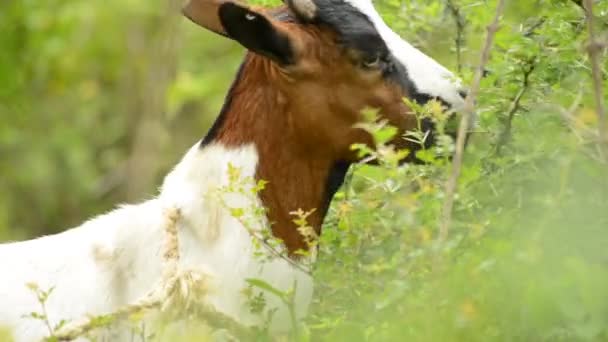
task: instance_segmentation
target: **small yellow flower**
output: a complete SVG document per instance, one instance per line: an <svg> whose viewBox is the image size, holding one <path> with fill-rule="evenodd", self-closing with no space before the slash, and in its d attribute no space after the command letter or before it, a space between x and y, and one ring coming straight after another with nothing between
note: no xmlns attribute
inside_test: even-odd
<svg viewBox="0 0 608 342"><path fill-rule="evenodd" d="M351 204L346 202L343 202L338 205L338 211L340 216L346 215L352 211L352 206Z"/></svg>
<svg viewBox="0 0 608 342"><path fill-rule="evenodd" d="M577 119L576 124L577 128L582 128L591 126L595 126L597 124L598 118L597 114L593 109L589 108L584 108L577 112Z"/></svg>
<svg viewBox="0 0 608 342"><path fill-rule="evenodd" d="M460 306L460 312L465 319L470 321L471 320L475 319L477 312L477 310L474 302L470 299L466 299Z"/></svg>
<svg viewBox="0 0 608 342"><path fill-rule="evenodd" d="M420 229L418 234L419 238L422 243L426 243L432 240L432 235L428 228L423 228L421 229Z"/></svg>
<svg viewBox="0 0 608 342"><path fill-rule="evenodd" d="M445 114L443 106L439 101L434 100L429 102L427 106L432 117L442 120L444 118Z"/></svg>
<svg viewBox="0 0 608 342"><path fill-rule="evenodd" d="M474 223L470 225L471 236L476 239L482 237L486 230L486 225L482 223Z"/></svg>

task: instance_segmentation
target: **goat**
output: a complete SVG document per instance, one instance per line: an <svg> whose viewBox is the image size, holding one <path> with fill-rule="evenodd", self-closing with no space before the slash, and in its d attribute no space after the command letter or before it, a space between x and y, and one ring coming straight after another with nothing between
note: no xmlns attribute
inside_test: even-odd
<svg viewBox="0 0 608 342"><path fill-rule="evenodd" d="M33 341L49 334L43 322L21 317L39 310L39 303L24 284L34 282L42 289L55 287L46 304L47 315L52 323L111 312L150 291L161 278L163 209L178 208L182 217L178 223L181 256L179 268L200 270L211 278L205 301L217 310L245 325L260 324L260 317L249 312L242 294L247 278L258 278L284 292L296 284L295 307L298 319L304 316L312 296L312 280L309 274L294 266L289 258L258 259L250 230L231 212L230 207L267 208L253 223L256 232L269 228L273 236L282 240L290 258L297 259L298 251L309 249L306 240L292 221L291 211L300 208L306 210L316 209L307 219L318 235L332 197L341 184L350 165L359 160L350 147L354 143L373 144L370 135L356 126L365 107L378 108L381 116L404 132L417 127L417 120L401 99L407 97L422 103L435 98L455 108L463 104L461 87L450 72L403 40L385 24L369 0L288 0L285 6L273 9L250 7L232 0L191 0L183 9L184 15L196 24L235 41L249 50L229 91L221 113L206 136L194 145L166 177L157 197L139 204L123 206L59 234L0 245L0 324L12 328L16 341ZM231 182L230 170L237 170L242 177L269 182L258 195L230 194L222 204L214 194ZM270 324L278 332L286 326L286 309L275 297L267 295L267 307L279 309ZM399 138L394 144L414 150L418 147Z"/></svg>

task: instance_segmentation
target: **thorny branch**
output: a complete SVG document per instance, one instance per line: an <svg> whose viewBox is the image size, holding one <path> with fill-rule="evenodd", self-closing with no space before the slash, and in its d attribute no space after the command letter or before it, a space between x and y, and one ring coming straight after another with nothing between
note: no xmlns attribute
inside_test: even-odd
<svg viewBox="0 0 608 342"><path fill-rule="evenodd" d="M469 94L466 98L464 108L460 122L458 132L456 143L456 149L452 166L452 172L446 184L445 197L442 210L442 215L439 229L438 246L442 246L447 239L452 217L455 191L457 186L457 181L461 172L464 148L469 123L474 111L474 104L479 93L480 83L484 73L485 66L488 61L495 34L499 27L498 25L504 8L505 0L499 0L493 21L487 28L487 35L480 59L480 62L477 68Z"/></svg>
<svg viewBox="0 0 608 342"><path fill-rule="evenodd" d="M522 68L522 79L520 88L510 104L506 116L503 120L504 124L504 128L497 140L495 148L495 154L499 155L502 149L508 142L511 136L512 126L515 115L521 108L521 102L524 96L529 89L530 84L529 80L531 75L536 68L538 61L537 56L524 61ZM547 19L546 17L540 17L527 29L523 32L523 36L528 38L532 37L536 34L536 30L540 28L545 23Z"/></svg>
<svg viewBox="0 0 608 342"><path fill-rule="evenodd" d="M584 0L584 5L586 13L586 18L589 35L589 43L587 49L591 63L594 88L596 109L599 120L598 130L599 128L600 150L603 154L602 158L605 158L605 153L604 152L608 143L606 139L607 130L603 94L602 71L600 64L600 55L602 50L602 46L596 39L594 29L593 0Z"/></svg>
<svg viewBox="0 0 608 342"><path fill-rule="evenodd" d="M511 135L512 125L513 120L516 112L521 108L521 101L523 97L529 88L529 79L536 66L537 58L533 58L525 64L522 71L523 77L521 87L511 103L505 119L505 126L498 139L496 146L495 152L497 155L500 154L502 148L509 140Z"/></svg>

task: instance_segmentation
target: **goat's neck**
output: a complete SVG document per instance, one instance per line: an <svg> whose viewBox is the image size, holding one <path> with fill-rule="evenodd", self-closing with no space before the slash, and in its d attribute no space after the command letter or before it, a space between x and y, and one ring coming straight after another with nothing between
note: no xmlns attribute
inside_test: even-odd
<svg viewBox="0 0 608 342"><path fill-rule="evenodd" d="M257 151L259 159L255 178L269 182L260 194L260 198L267 211L267 217L275 237L282 239L291 255L296 251L309 249L306 241L293 222L296 217L292 213L299 209L305 212L313 211L307 218L307 223L319 236L323 221L334 193L342 183L349 164L332 157L330 153L317 153L307 150L295 131L293 109L289 101L272 82L277 71L261 59L249 56L245 61L228 95L225 106L211 131L203 143L218 143L227 147L237 147L253 143Z"/></svg>

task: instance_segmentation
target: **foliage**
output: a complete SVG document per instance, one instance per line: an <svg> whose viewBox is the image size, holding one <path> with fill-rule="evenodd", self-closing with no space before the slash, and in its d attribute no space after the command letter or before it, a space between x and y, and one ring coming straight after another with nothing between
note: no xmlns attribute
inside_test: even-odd
<svg viewBox="0 0 608 342"><path fill-rule="evenodd" d="M593 102L589 62L583 47L588 38L582 9L573 1L561 0L509 1L477 103L478 121L467 148L448 240L443 246L436 243L445 182L450 169L451 138L443 136L438 147L421 153L426 165L398 165L397 158L408 151L396 151L384 144L396 131L381 123L374 123L372 111L364 127L374 134L379 147L374 151L358 146L359 151L380 161L378 166L356 165L335 198L319 239L319 260L314 266L316 294L309 318L300 326L298 340L442 341L535 340L595 341L608 339L608 259L603 249L608 245L608 167L596 145L597 115ZM147 172L152 179L143 192L152 193L163 175L184 150L205 132L218 110L243 50L188 23L161 25L175 20L175 13L164 13L174 4L142 1L71 2L14 0L0 3L0 42L0 82L0 235L8 239L31 237L64 229L131 197L123 191L129 178ZM495 1L421 1L383 0L377 5L388 22L413 43L470 81L485 30L493 15ZM165 87L157 91L163 114L151 120L160 126L155 157L149 168L129 169L139 124L148 119L140 95L162 70L170 75ZM608 35L608 1L595 1L599 33ZM439 124L448 124L433 104L423 107L412 104L420 115L432 116ZM167 66L158 50L168 41L175 41L176 50ZM208 328L193 328L190 339L208 338ZM301 227L306 228L306 213L293 208ZM602 56L604 80L608 72L605 49ZM252 287L266 288L270 285L250 279ZM253 308L264 300L251 296ZM290 294L276 293L288 303ZM420 139L414 132L408 139Z"/></svg>
<svg viewBox="0 0 608 342"><path fill-rule="evenodd" d="M496 45L478 104L479 124L469 144L457 195L456 218L445 246L435 244L449 163L430 152L427 165L394 167L393 163L381 163L382 167L361 166L353 175L352 181L339 193L321 238L321 260L315 271L317 294L313 316L308 323L314 335L322 340L415 340L430 341L453 340L473 341L502 340L603 340L608 338L606 290L608 271L602 247L608 240L605 230L608 222L608 184L606 163L598 160L595 142L583 137L582 131L596 130L597 116L590 104L592 99L587 60L581 47L585 38L581 9L566 2L512 3L496 41ZM468 42L478 37L492 15L491 4L459 1L460 13L466 18ZM571 109L575 124L566 127L563 117L579 95L584 103ZM531 8L537 9L533 17L521 18Z"/></svg>

